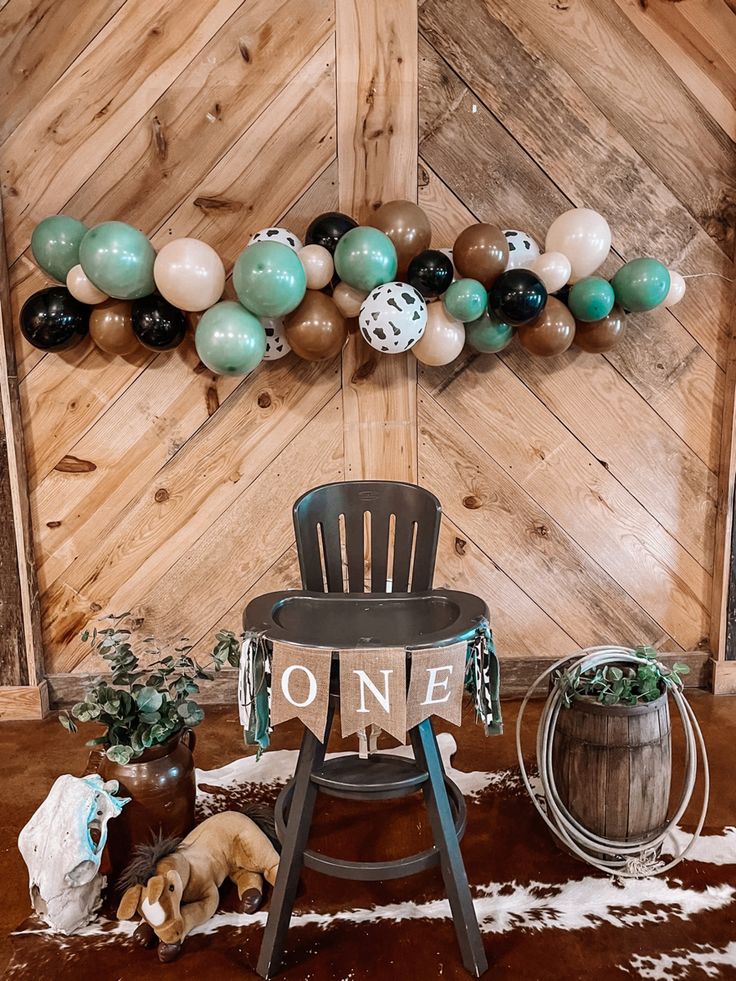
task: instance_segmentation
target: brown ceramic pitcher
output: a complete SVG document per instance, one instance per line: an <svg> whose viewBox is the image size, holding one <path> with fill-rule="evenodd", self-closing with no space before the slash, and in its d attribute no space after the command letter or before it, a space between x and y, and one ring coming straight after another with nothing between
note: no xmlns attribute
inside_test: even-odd
<svg viewBox="0 0 736 981"><path fill-rule="evenodd" d="M185 835L193 828L196 791L196 779L192 752L196 741L194 732L186 727L166 742L146 750L134 760L126 764L114 763L107 758L103 749L94 750L90 755L87 771L98 773L106 780L118 780L120 796L132 798L118 817L108 825L108 853L114 879L122 872L131 857L133 846L148 842L160 832L164 837Z"/></svg>

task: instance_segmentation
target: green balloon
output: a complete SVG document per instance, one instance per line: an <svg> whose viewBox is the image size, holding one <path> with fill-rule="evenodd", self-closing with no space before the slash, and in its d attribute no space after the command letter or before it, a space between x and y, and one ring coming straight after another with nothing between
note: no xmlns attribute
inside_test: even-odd
<svg viewBox="0 0 736 981"><path fill-rule="evenodd" d="M260 241L246 247L237 258L233 272L233 284L240 303L258 317L280 317L294 310L304 297L306 290L306 273L297 253L286 245L276 242Z"/></svg>
<svg viewBox="0 0 736 981"><path fill-rule="evenodd" d="M200 319L195 332L195 346L200 360L211 370L217 374L239 376L246 375L260 363L266 352L266 336L264 328L256 316L234 301L222 301L207 309Z"/></svg>
<svg viewBox="0 0 736 981"><path fill-rule="evenodd" d="M616 302L627 311L644 312L652 309L660 304L666 297L670 287L670 275L667 267L654 258L638 258L624 264L615 274L612 281Z"/></svg>
<svg viewBox="0 0 736 981"><path fill-rule="evenodd" d="M153 270L156 253L149 239L139 230L128 224L116 220L99 224L86 233L82 241L79 252L79 261L85 274L96 287L111 297L127 300L137 299L150 295L155 289Z"/></svg>
<svg viewBox="0 0 736 981"><path fill-rule="evenodd" d="M481 317L470 323L466 323L466 338L469 344L478 351L484 353L497 353L506 348L513 338L516 328L509 324L499 320L486 310Z"/></svg>
<svg viewBox="0 0 736 981"><path fill-rule="evenodd" d="M580 280L571 287L567 300L567 304L574 317L581 322L591 322L603 319L611 312L615 301L614 289L608 281L599 277L588 277Z"/></svg>
<svg viewBox="0 0 736 981"><path fill-rule="evenodd" d="M463 278L452 283L444 294L443 301L448 314L455 319L467 323L476 320L481 317L487 306L487 292L485 288L479 281L469 278Z"/></svg>
<svg viewBox="0 0 736 981"><path fill-rule="evenodd" d="M35 227L31 239L31 250L37 264L45 274L64 284L69 271L79 263L80 244L88 230L85 224L71 217L63 215L57 215L46 218Z"/></svg>
<svg viewBox="0 0 736 981"><path fill-rule="evenodd" d="M365 291L369 291L380 285L391 282L395 279L398 266L397 253L394 245L387 235L378 229L368 226L359 226L348 231L339 239L334 255L335 270L340 279L352 287Z"/></svg>

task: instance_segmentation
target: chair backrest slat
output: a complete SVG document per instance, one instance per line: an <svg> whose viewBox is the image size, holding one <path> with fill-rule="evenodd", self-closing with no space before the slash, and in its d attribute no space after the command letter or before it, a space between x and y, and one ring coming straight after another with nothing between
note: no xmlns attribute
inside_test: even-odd
<svg viewBox="0 0 736 981"><path fill-rule="evenodd" d="M294 522L303 588L315 591L340 592L362 592L370 585L370 590L404 592L430 589L432 585L441 517L441 507L436 497L428 491L415 485L389 481L352 481L324 485L307 492L294 504Z"/></svg>

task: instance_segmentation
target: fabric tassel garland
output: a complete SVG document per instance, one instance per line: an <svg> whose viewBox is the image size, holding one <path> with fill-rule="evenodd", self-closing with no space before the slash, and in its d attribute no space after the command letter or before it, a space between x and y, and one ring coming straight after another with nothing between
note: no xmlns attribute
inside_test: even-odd
<svg viewBox="0 0 736 981"><path fill-rule="evenodd" d="M271 686L271 646L262 632L245 631L239 669L238 696L240 721L243 727L245 744L257 746L257 760L269 745Z"/></svg>
<svg viewBox="0 0 736 981"><path fill-rule="evenodd" d="M477 628L475 636L468 644L468 649L465 685L474 702L477 718L484 726L486 735L502 735L503 727L500 704L500 678L499 665L489 624L485 620Z"/></svg>

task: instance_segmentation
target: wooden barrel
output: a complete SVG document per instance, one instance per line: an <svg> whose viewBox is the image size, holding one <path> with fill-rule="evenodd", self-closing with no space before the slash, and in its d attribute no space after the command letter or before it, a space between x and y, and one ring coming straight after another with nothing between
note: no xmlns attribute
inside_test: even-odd
<svg viewBox="0 0 736 981"><path fill-rule="evenodd" d="M573 816L588 830L603 837L622 841L650 835L663 827L667 818L671 778L671 729L667 693L652 702L634 705L604 705L587 696L576 699L571 708L560 708L552 749L552 768L560 799Z"/></svg>

